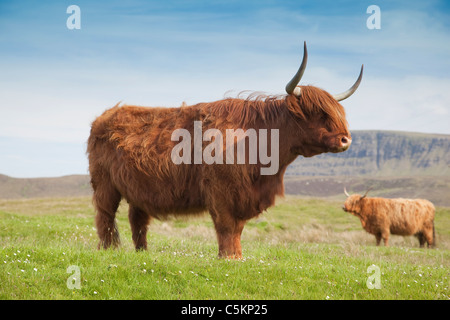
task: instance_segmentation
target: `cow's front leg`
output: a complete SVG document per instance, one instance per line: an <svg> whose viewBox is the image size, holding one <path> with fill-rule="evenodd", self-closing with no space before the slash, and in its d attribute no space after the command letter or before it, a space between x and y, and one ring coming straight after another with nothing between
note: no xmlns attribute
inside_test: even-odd
<svg viewBox="0 0 450 320"><path fill-rule="evenodd" d="M233 240L232 238L234 249L234 254L236 259L241 259L242 257L241 239L241 235L246 222L245 220L236 220L235 223L235 227L233 235Z"/></svg>
<svg viewBox="0 0 450 320"><path fill-rule="evenodd" d="M377 233L376 235L375 233L376 241L376 245L379 246L381 241L381 233Z"/></svg>
<svg viewBox="0 0 450 320"><path fill-rule="evenodd" d="M239 259L242 258L242 252L240 240L241 234L246 221L242 220L235 219L231 214L211 212L211 215L214 223L217 236L218 243L219 249L218 257L221 258Z"/></svg>
<svg viewBox="0 0 450 320"><path fill-rule="evenodd" d="M228 231L222 230L224 231L217 231L217 236L219 248L218 258L226 258L231 259L235 258L235 249L233 243L233 237L232 232L227 230Z"/></svg>

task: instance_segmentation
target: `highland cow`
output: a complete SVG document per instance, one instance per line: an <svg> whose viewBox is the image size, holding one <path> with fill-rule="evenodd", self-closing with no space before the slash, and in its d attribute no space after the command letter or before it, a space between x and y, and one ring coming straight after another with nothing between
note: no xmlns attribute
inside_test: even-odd
<svg viewBox="0 0 450 320"><path fill-rule="evenodd" d="M414 235L418 238L421 248L427 242L428 248L435 246L435 234L434 225L435 207L430 201L423 199L405 199L399 198L395 199L375 198L371 198L367 197L368 190L363 196L357 194L349 195L344 188L344 192L348 198L344 202L343 210L352 214L360 219L362 226L368 233L375 235L377 247L383 238L385 246L388 246L390 234L405 236Z"/></svg>
<svg viewBox="0 0 450 320"><path fill-rule="evenodd" d="M288 165L300 155L309 157L326 152L343 152L351 145L351 138L343 107L337 102L350 96L360 84L363 69L354 85L345 92L334 96L321 89L311 86L298 86L306 66L307 52L305 43L303 60L298 71L286 87L287 95L250 97L246 99L231 98L209 103L201 103L189 106L184 104L178 108L149 108L133 106L117 106L106 111L93 122L87 148L94 205L97 211L96 220L97 231L100 239L99 248L106 248L119 245L119 235L115 221L116 210L123 197L129 204L129 220L136 249L147 249L146 234L151 218L165 218L170 215L189 215L209 211L215 227L219 249L219 257L242 258L240 236L246 221L257 216L274 204L275 197L284 194L283 176ZM238 142L221 141L206 134L214 132L225 138L229 129L244 135L234 137L242 142L250 140L250 131L259 145L241 144L245 153L239 163ZM271 174L263 174L261 169L268 168L268 163L261 158L261 149L277 153L277 164ZM196 128L204 131L203 137L191 139L191 148L177 148L180 132L194 137ZM189 158L194 157L199 145L218 161L208 163ZM235 153L236 163L221 159ZM263 131L267 140L260 144ZM278 133L272 136L267 133L274 130ZM252 150L259 156L254 157Z"/></svg>

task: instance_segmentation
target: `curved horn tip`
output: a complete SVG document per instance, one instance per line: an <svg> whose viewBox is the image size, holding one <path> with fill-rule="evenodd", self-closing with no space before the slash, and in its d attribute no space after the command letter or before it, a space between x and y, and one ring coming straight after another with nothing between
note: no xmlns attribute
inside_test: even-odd
<svg viewBox="0 0 450 320"><path fill-rule="evenodd" d="M300 91L295 89L297 86L301 79L306 68L308 54L307 53L306 41L304 41L304 52L302 61L300 66L297 72L291 80L287 84L285 89L288 94L300 95Z"/></svg>
<svg viewBox="0 0 450 320"><path fill-rule="evenodd" d="M361 199L365 198L370 190L372 190L372 187L369 187L365 194L359 199Z"/></svg>
<svg viewBox="0 0 450 320"><path fill-rule="evenodd" d="M334 99L338 101L341 101L349 97L356 91L360 84L362 79L364 64L362 64L360 73L357 80L356 81L351 88L344 92L339 94L333 95Z"/></svg>
<svg viewBox="0 0 450 320"><path fill-rule="evenodd" d="M344 189L344 193L348 198L350 196L347 191L345 186Z"/></svg>

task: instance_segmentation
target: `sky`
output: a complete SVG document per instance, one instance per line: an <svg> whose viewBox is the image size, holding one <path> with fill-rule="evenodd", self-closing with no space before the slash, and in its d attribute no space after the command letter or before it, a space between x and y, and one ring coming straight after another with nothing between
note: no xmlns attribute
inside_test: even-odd
<svg viewBox="0 0 450 320"><path fill-rule="evenodd" d="M304 40L308 47L308 65L300 84L317 86L333 94L347 90L357 78L360 68L364 63L364 77L357 92L342 103L346 110L350 130L390 130L450 134L450 3L446 1L299 1L228 1L146 1L142 0L82 1L1 1L0 6L0 173L15 177L51 177L74 174L88 174L86 144L92 121L104 111L119 102L145 106L174 106L219 100L246 90L283 95L285 86L297 70L302 58ZM66 10L71 4L80 7L80 29L69 29L67 23L73 13ZM379 29L368 28L375 12L366 12L371 4L379 7Z"/></svg>

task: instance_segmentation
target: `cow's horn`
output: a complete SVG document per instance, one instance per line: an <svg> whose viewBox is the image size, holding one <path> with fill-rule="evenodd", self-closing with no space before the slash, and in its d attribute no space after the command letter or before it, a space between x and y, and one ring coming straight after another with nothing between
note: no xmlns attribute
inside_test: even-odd
<svg viewBox="0 0 450 320"><path fill-rule="evenodd" d="M361 70L359 76L357 80L351 88L344 92L339 94L333 95L334 99L338 101L341 101L351 96L357 89L360 84L362 78L363 72L363 66L362 64Z"/></svg>
<svg viewBox="0 0 450 320"><path fill-rule="evenodd" d="M368 193L372 188L371 186L370 189L369 187L365 194L361 197L361 199L366 197Z"/></svg>
<svg viewBox="0 0 450 320"><path fill-rule="evenodd" d="M297 96L300 96L301 92L300 88L298 87L297 86L301 79L306 68L307 60L307 53L306 40L304 43L304 53L302 62L297 72L294 76L288 83L285 88L287 93L289 94L293 94Z"/></svg>
<svg viewBox="0 0 450 320"><path fill-rule="evenodd" d="M345 186L344 189L344 193L348 198L350 196L347 191Z"/></svg>

